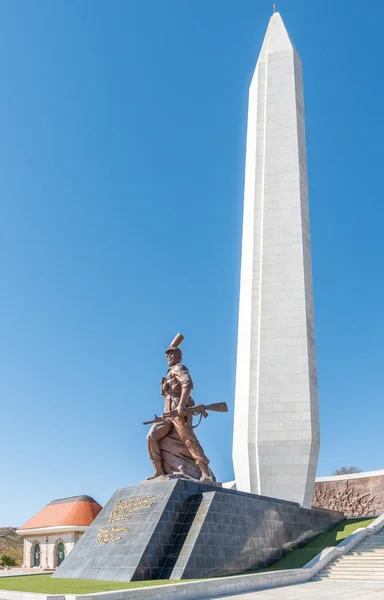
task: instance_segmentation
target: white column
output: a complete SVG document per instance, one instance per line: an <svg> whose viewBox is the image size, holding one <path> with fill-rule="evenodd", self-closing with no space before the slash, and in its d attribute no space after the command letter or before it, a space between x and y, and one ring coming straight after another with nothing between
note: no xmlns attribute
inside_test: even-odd
<svg viewBox="0 0 384 600"><path fill-rule="evenodd" d="M24 537L23 544L23 564L24 568L29 568L31 567L30 558L30 543L26 540L28 539Z"/></svg>
<svg viewBox="0 0 384 600"><path fill-rule="evenodd" d="M233 456L237 489L254 493L297 501L305 506L311 505L319 448L319 428L312 286L304 114L301 62L278 12L271 18L250 88L246 160L236 386Z"/></svg>

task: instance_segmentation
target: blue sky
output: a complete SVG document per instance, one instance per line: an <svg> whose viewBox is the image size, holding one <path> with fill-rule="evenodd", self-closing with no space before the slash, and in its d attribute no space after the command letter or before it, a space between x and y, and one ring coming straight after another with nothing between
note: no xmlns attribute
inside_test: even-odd
<svg viewBox="0 0 384 600"><path fill-rule="evenodd" d="M185 335L184 356L195 381L196 401L227 401L231 413L209 417L198 433L220 481L233 478L231 455L241 231L248 88L273 5L262 0L112 0L34 0L4 0L0 5L0 429L1 433L0 526L18 526L54 498L88 493L104 504L116 488L137 483L151 473L142 422L161 410L158 381L166 369L163 350L179 330ZM322 441L318 475L328 475L338 466L351 464L367 470L384 468L382 444L383 402L383 240L382 141L384 136L382 27L384 4L333 0L281 0L277 5L303 62L304 73L318 366Z"/></svg>

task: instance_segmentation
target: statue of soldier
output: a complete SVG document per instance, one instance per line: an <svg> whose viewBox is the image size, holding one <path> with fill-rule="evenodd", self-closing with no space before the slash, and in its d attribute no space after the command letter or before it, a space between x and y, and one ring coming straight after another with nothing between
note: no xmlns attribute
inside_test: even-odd
<svg viewBox="0 0 384 600"><path fill-rule="evenodd" d="M164 397L164 413L176 410L179 416L159 423L154 423L147 436L149 455L155 469L155 473L147 479L152 479L166 474L163 463L160 442L175 429L201 472L201 481L212 480L212 475L208 466L209 461L195 434L192 424L192 414L186 414L185 408L195 404L190 396L193 386L192 380L188 368L182 364L182 352L179 347L169 346L165 352L169 368L165 377L161 381L161 393Z"/></svg>

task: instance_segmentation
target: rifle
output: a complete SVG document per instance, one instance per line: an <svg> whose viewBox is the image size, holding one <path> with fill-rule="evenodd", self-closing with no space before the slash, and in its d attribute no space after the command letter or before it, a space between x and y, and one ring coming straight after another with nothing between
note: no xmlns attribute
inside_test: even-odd
<svg viewBox="0 0 384 600"><path fill-rule="evenodd" d="M207 411L220 412L228 412L228 408L226 402L224 402L207 405L201 404L188 407L184 408L186 415L190 414L195 415L200 415L205 418L209 416ZM160 416L155 415L154 420L147 422L142 423L145 425L156 423L166 422L171 419L179 416L177 410L173 410Z"/></svg>

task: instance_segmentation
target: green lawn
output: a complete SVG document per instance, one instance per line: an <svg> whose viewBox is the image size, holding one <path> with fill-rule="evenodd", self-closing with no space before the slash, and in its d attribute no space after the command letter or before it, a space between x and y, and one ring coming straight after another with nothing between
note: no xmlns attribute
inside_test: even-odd
<svg viewBox="0 0 384 600"><path fill-rule="evenodd" d="M337 526L331 530L319 535L303 547L295 550L291 551L282 558L267 568L258 570L252 572L262 572L276 570L281 570L301 568L319 553L326 548L336 546L343 540L350 535L357 529L362 528L367 526L375 520L375 518L363 518L359 518L344 520Z"/></svg>
<svg viewBox="0 0 384 600"><path fill-rule="evenodd" d="M174 583L180 583L180 581L164 580L158 580L131 582L97 581L91 580L61 579L55 579L48 575L36 575L16 577L0 577L0 590L20 591L27 592L47 594L85 594L90 593L116 590L167 584Z"/></svg>

